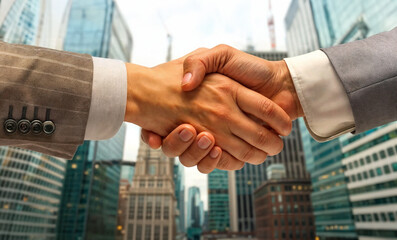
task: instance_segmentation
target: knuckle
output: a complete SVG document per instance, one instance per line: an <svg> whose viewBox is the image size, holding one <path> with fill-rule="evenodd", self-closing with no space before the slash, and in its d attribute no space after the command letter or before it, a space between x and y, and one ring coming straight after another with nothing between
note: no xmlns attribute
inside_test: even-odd
<svg viewBox="0 0 397 240"><path fill-rule="evenodd" d="M262 148L266 146L268 143L269 145L269 138L267 132L265 132L265 130L261 129L263 130L261 130L257 132L257 137L256 141L259 147L260 146Z"/></svg>
<svg viewBox="0 0 397 240"><path fill-rule="evenodd" d="M203 163L204 164L199 164L198 163L197 168L200 173L207 174L211 173L214 169L214 167L210 166L207 165Z"/></svg>
<svg viewBox="0 0 397 240"><path fill-rule="evenodd" d="M259 108L261 112L262 113L270 117L272 117L274 113L275 109L275 108L271 101L269 100L261 100L259 103Z"/></svg>
<svg viewBox="0 0 397 240"><path fill-rule="evenodd" d="M273 150L270 154L269 152L269 156L271 153L271 156L279 154L283 149L284 147L284 143L282 139L278 137L277 136L277 140L273 141L275 142L274 152Z"/></svg>
<svg viewBox="0 0 397 240"><path fill-rule="evenodd" d="M225 44L220 44L215 47L216 49L227 50L231 48L231 47Z"/></svg>
<svg viewBox="0 0 397 240"><path fill-rule="evenodd" d="M257 149L255 147L251 146L249 148L245 149L244 150L240 152L239 160L243 161L244 162L249 162L254 160L253 158L255 157Z"/></svg>
<svg viewBox="0 0 397 240"><path fill-rule="evenodd" d="M184 61L184 65L189 66L187 65L192 65L196 60L197 59L193 56L188 56Z"/></svg>

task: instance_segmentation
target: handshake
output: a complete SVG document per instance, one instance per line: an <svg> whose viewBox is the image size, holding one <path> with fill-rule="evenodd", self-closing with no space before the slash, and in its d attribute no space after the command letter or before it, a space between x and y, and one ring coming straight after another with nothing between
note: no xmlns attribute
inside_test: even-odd
<svg viewBox="0 0 397 240"><path fill-rule="evenodd" d="M267 156L276 155L283 149L283 142L280 136L287 136L291 131L293 120L304 115L292 80L287 66L284 61L268 61L251 55L225 45L221 45L211 49L199 49L179 59L152 68L148 68L126 63L128 77L127 98L125 121L131 122L142 127L142 139L153 148L161 147L165 154L170 157L179 156L181 162L184 166L191 167L197 165L199 171L203 173L209 173L216 168L224 170L237 170L242 168L245 163L260 164L264 162Z"/></svg>

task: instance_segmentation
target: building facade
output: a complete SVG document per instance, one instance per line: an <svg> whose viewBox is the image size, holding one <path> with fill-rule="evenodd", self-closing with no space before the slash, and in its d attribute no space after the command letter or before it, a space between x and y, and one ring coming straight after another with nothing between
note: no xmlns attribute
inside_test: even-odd
<svg viewBox="0 0 397 240"><path fill-rule="evenodd" d="M65 36L60 44L64 50L81 53L89 54L96 57L101 57L117 59L127 62L131 61L132 40L132 36L128 27L123 18L117 5L114 0L87 0L83 1L73 1L68 6L64 22L68 22L61 31Z"/></svg>
<svg viewBox="0 0 397 240"><path fill-rule="evenodd" d="M73 159L67 162L67 168L58 223L58 231L57 239L94 239L113 240L115 237L117 225L118 202L120 174L121 169L120 162L123 157L124 144L126 127L124 124L114 138L108 140L100 141L85 141L83 145L79 147Z"/></svg>
<svg viewBox="0 0 397 240"><path fill-rule="evenodd" d="M352 205L356 229L360 240L387 239L397 238L397 123L392 123L358 135L349 135L341 137L342 147L344 158L342 162L346 170L345 175L348 179L348 188Z"/></svg>
<svg viewBox="0 0 397 240"><path fill-rule="evenodd" d="M200 189L197 187L190 187L188 191L187 212L187 235L189 240L200 240L201 232L202 234L203 216L203 203L201 200L200 193Z"/></svg>
<svg viewBox="0 0 397 240"><path fill-rule="evenodd" d="M177 239L184 239L184 238L186 234L185 221L186 217L185 210L185 182L184 167L180 162L179 160L175 160L174 169L174 177L175 191L175 195L177 202L176 210L177 210L176 218L177 234Z"/></svg>
<svg viewBox="0 0 397 240"><path fill-rule="evenodd" d="M382 2L353 0L354 1L330 0L296 0L292 2L286 18L287 40L288 52L293 56L315 50L317 45L313 44L305 51L304 45L294 43L318 43L318 47L327 47L364 38L377 33L390 30L396 26L397 17L394 13L397 9L397 2L391 0ZM342 144L339 139L320 144L313 140L302 124L302 135L307 168L311 174L313 189L312 199L315 217L316 233L320 239L357 239L357 233L352 210L349 194L348 183L345 176L346 167L342 163L344 156L342 149ZM312 34L312 21L314 23L316 35ZM299 18L299 12L305 16Z"/></svg>
<svg viewBox="0 0 397 240"><path fill-rule="evenodd" d="M0 40L5 42L22 44L35 45L40 41L39 37L41 33L43 25L43 20L45 9L45 0L12 0L2 4L0 11Z"/></svg>
<svg viewBox="0 0 397 240"><path fill-rule="evenodd" d="M159 150L150 149L150 147L141 141L136 164L136 170L134 175L133 182L128 194L128 207L126 224L125 229L126 234L123 240L138 240L142 239L155 240L173 240L176 236L176 226L175 222L176 210L176 204L174 180L174 158L168 158Z"/></svg>
<svg viewBox="0 0 397 240"><path fill-rule="evenodd" d="M60 204L63 186L67 160L48 156L43 154L27 150L9 147L0 147L0 239L38 239L51 240L56 238L56 227Z"/></svg>
<svg viewBox="0 0 397 240"><path fill-rule="evenodd" d="M55 239L56 235L57 216L59 215L59 210L66 168L66 160L27 150L11 147L0 147L0 239L42 239L46 240ZM46 1L35 0L11 0L9 1L2 1L0 7L0 40L12 43L36 45L38 43L42 25L42 18Z"/></svg>
<svg viewBox="0 0 397 240"><path fill-rule="evenodd" d="M229 190L230 194L229 198L230 218L230 231L243 233L247 236L254 237L255 225L255 217L253 205L254 204L253 195L254 190L262 184L266 179L266 164L256 165L247 164L240 170L234 172L236 173L229 173L229 184L230 188ZM288 56L286 52L272 51L256 51L252 46L248 46L246 53L272 61L277 61L283 59Z"/></svg>
<svg viewBox="0 0 397 240"><path fill-rule="evenodd" d="M208 232L214 233L225 232L229 231L230 225L229 203L228 176L228 172L216 169L208 175Z"/></svg>
<svg viewBox="0 0 397 240"><path fill-rule="evenodd" d="M256 223L256 238L263 240L285 239L296 240L300 240L315 239L315 229L310 198L311 188L311 184L310 180L295 180L279 179L277 180L268 180L255 191L254 195L255 201Z"/></svg>

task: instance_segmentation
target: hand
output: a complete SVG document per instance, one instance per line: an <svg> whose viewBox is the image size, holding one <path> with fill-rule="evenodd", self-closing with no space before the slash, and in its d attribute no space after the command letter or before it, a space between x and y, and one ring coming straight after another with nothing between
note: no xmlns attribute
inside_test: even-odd
<svg viewBox="0 0 397 240"><path fill-rule="evenodd" d="M288 69L284 61L271 62L243 52L225 45L221 45L209 50L203 50L187 57L184 62L184 77L182 81L182 87L186 92L198 87L204 78L205 74L216 72L226 75L248 87L271 99L285 110L293 120L304 115L298 98ZM143 139L151 140L147 143L153 147L159 147L162 141L159 136L147 131L142 131ZM181 149L187 149L187 143L181 141L177 142L175 140L174 144L179 144L180 148L168 154L177 155L182 154ZM178 139L171 135L164 140L164 145L169 145L169 139ZM189 149L184 154L188 154ZM177 134L175 131L171 134Z"/></svg>
<svg viewBox="0 0 397 240"><path fill-rule="evenodd" d="M285 134L289 133L291 126L291 121L286 113L279 107L268 99L253 91L249 90L227 77L217 74L208 75L205 82L195 91L183 93L179 85L183 70L183 58L150 69L130 64L127 64L128 82L128 96L125 120L139 125L145 129L152 131L160 135L166 135L181 123L185 122L193 125L197 130L211 132L217 140L216 144L224 150L220 157L219 164L224 169L239 169L247 162L255 164L264 160L268 154L275 154L281 151L283 143L279 136L247 117L244 113L248 113L257 118L270 123L279 131ZM187 166L193 166L198 163L195 159L185 164ZM206 141L207 148L212 148L214 141ZM263 114L265 109L272 109L272 115Z"/></svg>

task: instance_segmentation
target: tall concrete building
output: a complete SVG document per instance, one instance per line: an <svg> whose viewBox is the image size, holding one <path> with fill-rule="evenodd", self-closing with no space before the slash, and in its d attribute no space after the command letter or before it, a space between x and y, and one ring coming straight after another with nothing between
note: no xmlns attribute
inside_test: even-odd
<svg viewBox="0 0 397 240"><path fill-rule="evenodd" d="M58 230L57 239L86 239L94 239L113 240L116 234L118 209L118 205L120 174L121 169L120 162L123 156L126 126L124 124L114 138L108 140L100 141L85 141L83 145L79 147L73 159L68 161L64 187L62 197L61 208L58 221Z"/></svg>
<svg viewBox="0 0 397 240"><path fill-rule="evenodd" d="M364 38L380 32L389 30L396 26L397 17L394 13L397 9L397 2L390 0L379 2L371 1L313 0L309 1L301 0L293 0L286 18L288 52L292 56L305 53L305 48L295 43L305 42L312 43L318 42L318 47L327 47ZM316 233L319 239L358 239L356 228L360 225L355 224L350 200L348 187L345 175L346 167L341 163L345 156L342 151L343 144L339 139L321 144L314 141L302 124L302 135L307 167L311 174L313 189L312 199L316 221ZM317 50L316 45L308 44L308 51ZM299 16L298 12L305 15L306 23L302 23L303 18ZM316 35L312 34L312 20L315 27ZM289 39L294 43L288 44ZM309 25L311 29L306 29ZM313 39L308 40L309 36Z"/></svg>
<svg viewBox="0 0 397 240"><path fill-rule="evenodd" d="M200 240L201 232L202 234L203 222L203 203L200 196L200 189L197 187L190 187L188 191L187 212L187 235L189 240Z"/></svg>
<svg viewBox="0 0 397 240"><path fill-rule="evenodd" d="M176 204L174 180L174 158L168 158L159 150L154 150L142 142L140 144L132 186L129 191L128 202L127 223L125 228L126 234L124 240L138 240L142 239L157 240L173 240L176 236L176 226L175 222L176 210Z"/></svg>
<svg viewBox="0 0 397 240"><path fill-rule="evenodd" d="M347 186L349 191L355 222L356 229L360 240L397 238L397 137L397 123L392 123L355 136L349 135L341 137L342 150L344 157L342 162L346 170L344 175L349 179Z"/></svg>
<svg viewBox="0 0 397 240"><path fill-rule="evenodd" d="M57 218L59 214L59 210L66 168L66 159L56 158L32 151L11 147L0 147L0 239L41 239L46 240L55 239ZM42 29L41 21L45 5L45 1L37 0L7 0L0 3L0 40L13 43L36 45L40 39L39 36Z"/></svg>

